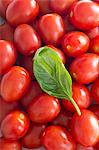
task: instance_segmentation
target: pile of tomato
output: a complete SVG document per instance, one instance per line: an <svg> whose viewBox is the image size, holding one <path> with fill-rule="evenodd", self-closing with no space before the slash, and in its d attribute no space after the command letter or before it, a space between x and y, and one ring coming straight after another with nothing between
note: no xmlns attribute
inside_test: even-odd
<svg viewBox="0 0 99 150"><path fill-rule="evenodd" d="M42 145L47 150L99 150L99 0L28 0L0 0L0 15L2 18L0 25L0 130L1 134L0 141L0 150L22 150L23 147L29 149L38 148ZM33 71L33 58L37 50L43 46L47 46L54 50L59 56L71 75L73 81L72 88L73 98L81 111L81 116L78 115L74 107L68 99L61 100L49 95L42 90L39 84L36 80Z"/></svg>

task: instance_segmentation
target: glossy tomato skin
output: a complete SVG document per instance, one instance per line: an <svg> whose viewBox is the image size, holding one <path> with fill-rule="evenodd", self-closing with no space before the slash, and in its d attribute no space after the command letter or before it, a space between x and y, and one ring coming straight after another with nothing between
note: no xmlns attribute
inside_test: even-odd
<svg viewBox="0 0 99 150"><path fill-rule="evenodd" d="M20 50L18 51L24 55L29 55L34 53L41 45L41 41L39 36L33 28L29 25L25 24L23 24L19 25L15 30L14 35L14 41L18 50Z"/></svg>
<svg viewBox="0 0 99 150"><path fill-rule="evenodd" d="M53 13L51 14L47 14L42 16L39 21L38 24L38 29L40 33L41 37L43 40L45 44L53 45L55 46L59 45L62 37L63 37L64 33L64 23L62 17L60 15Z"/></svg>
<svg viewBox="0 0 99 150"><path fill-rule="evenodd" d="M42 94L38 96L33 99L28 108L27 111L31 120L34 122L39 123L44 123L52 121L56 116L57 118L58 113L59 115L60 109L60 105L59 101L55 98L46 94Z"/></svg>
<svg viewBox="0 0 99 150"><path fill-rule="evenodd" d="M39 6L37 2L34 0L21 0L23 1L19 0L15 0L11 2L7 8L6 13L6 18L9 23L14 26L16 26L20 24L27 23L35 19L38 14L39 10Z"/></svg>
<svg viewBox="0 0 99 150"><path fill-rule="evenodd" d="M22 147L19 141L13 141L2 138L0 138L0 149L3 150L22 150Z"/></svg>
<svg viewBox="0 0 99 150"><path fill-rule="evenodd" d="M2 122L1 127L1 131L3 135L6 139L13 140L17 140L24 136L28 130L29 126L29 120L25 113L21 111L16 110L18 111L13 111L6 116Z"/></svg>
<svg viewBox="0 0 99 150"><path fill-rule="evenodd" d="M47 47L49 47L53 49L59 56L64 64L66 63L66 57L64 53L62 52L63 51L57 48L52 45L48 45Z"/></svg>
<svg viewBox="0 0 99 150"><path fill-rule="evenodd" d="M88 50L89 46L89 43L90 41L88 37L85 33L77 31L71 31L73 32L68 32L70 33L66 34L65 35L62 42L62 47L64 51L67 55L71 57L75 57L84 53Z"/></svg>
<svg viewBox="0 0 99 150"><path fill-rule="evenodd" d="M73 3L77 1L78 0L68 0L70 1L66 0L60 0L62 1L58 0L50 0L50 6L52 10L56 13L64 15L65 14L66 16L66 14L70 8Z"/></svg>
<svg viewBox="0 0 99 150"><path fill-rule="evenodd" d="M99 55L99 35L97 36L91 40L90 47L90 49L92 53L97 53L95 54Z"/></svg>
<svg viewBox="0 0 99 150"><path fill-rule="evenodd" d="M72 90L73 96L72 97L76 103L79 107L80 109L87 108L88 108L91 102L90 99L90 93L86 86L80 84L75 82L73 82L72 86ZM62 102L64 107L68 110L72 112L75 112L76 111L74 107L71 102L67 100L63 100Z"/></svg>
<svg viewBox="0 0 99 150"><path fill-rule="evenodd" d="M68 131L64 128L60 126L50 126L46 128L44 133L43 134L42 139L42 143L47 150L75 150L75 143L72 138Z"/></svg>
<svg viewBox="0 0 99 150"><path fill-rule="evenodd" d="M3 40L0 40L0 75L2 75L6 73L9 69L9 68L13 66L16 60L17 56L17 52L15 46L14 47L13 43Z"/></svg>
<svg viewBox="0 0 99 150"><path fill-rule="evenodd" d="M89 110L91 110L97 117L99 121L99 104L95 104L91 106L90 105Z"/></svg>
<svg viewBox="0 0 99 150"><path fill-rule="evenodd" d="M86 33L90 39L92 39L99 35L99 27L96 27L90 30L86 31Z"/></svg>
<svg viewBox="0 0 99 150"><path fill-rule="evenodd" d="M91 88L91 93L92 97L97 104L99 104L99 78L97 78L93 84Z"/></svg>
<svg viewBox="0 0 99 150"><path fill-rule="evenodd" d="M91 53L88 53L84 54L76 58L73 61L70 66L70 72L72 77L78 82L82 84L88 84L92 82L98 77L99 73L99 56L95 54Z"/></svg>
<svg viewBox="0 0 99 150"><path fill-rule="evenodd" d="M82 115L80 116L79 116L75 113L71 121L71 130L72 134L77 142L80 144L84 145L85 146L92 146L96 144L98 142L99 138L99 129L98 120L96 116L93 112L92 112L88 110L84 109L81 111Z"/></svg>
<svg viewBox="0 0 99 150"><path fill-rule="evenodd" d="M30 127L30 128L27 133L22 139L22 143L23 147L31 149L33 148L37 148L41 146L41 137L46 127L46 125L44 124L36 124L32 123Z"/></svg>
<svg viewBox="0 0 99 150"><path fill-rule="evenodd" d="M43 92L40 87L38 83L36 81L32 81L28 90L24 96L22 97L21 102L24 107L28 107L31 102L33 99L34 98L39 95L43 93Z"/></svg>
<svg viewBox="0 0 99 150"><path fill-rule="evenodd" d="M30 76L26 69L22 68L24 67L15 66L11 68L3 77L1 83L1 96L3 97L6 102L12 102L20 100L20 98L24 95L28 88L30 83Z"/></svg>
<svg viewBox="0 0 99 150"><path fill-rule="evenodd" d="M88 0L84 0L86 1L79 1L77 2L73 5L72 5L70 13L70 20L73 25L79 29L85 30L89 30L95 27L99 26L99 17L98 19L99 15L99 6L98 4ZM85 12L83 11L86 10ZM91 20L90 18L91 16ZM84 19L81 19L82 18Z"/></svg>

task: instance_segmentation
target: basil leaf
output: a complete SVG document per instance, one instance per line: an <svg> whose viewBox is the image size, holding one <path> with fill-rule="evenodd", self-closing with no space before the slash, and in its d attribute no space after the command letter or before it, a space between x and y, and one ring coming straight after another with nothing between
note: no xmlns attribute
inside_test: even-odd
<svg viewBox="0 0 99 150"><path fill-rule="evenodd" d="M44 46L46 47L39 48L34 57L34 65L33 63L34 74L37 80L40 85L40 86L44 92L48 93L48 94L60 99L66 99L70 100L73 104L73 105L77 105L76 104L72 98L72 80L70 75L68 71L67 71L60 58L55 51L51 48Z"/></svg>

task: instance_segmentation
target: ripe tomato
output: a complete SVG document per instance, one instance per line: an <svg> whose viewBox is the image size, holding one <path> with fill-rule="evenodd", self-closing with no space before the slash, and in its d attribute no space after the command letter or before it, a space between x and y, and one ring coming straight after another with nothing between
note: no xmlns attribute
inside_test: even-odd
<svg viewBox="0 0 99 150"><path fill-rule="evenodd" d="M75 57L84 53L88 50L89 46L89 41L90 43L88 36L82 32L76 31L72 31L74 32L68 32L70 33L66 34L65 35L62 42L62 47L64 51L68 56Z"/></svg>
<svg viewBox="0 0 99 150"><path fill-rule="evenodd" d="M91 94L93 98L96 102L98 105L99 103L99 78L97 79L96 80L93 84L91 88Z"/></svg>
<svg viewBox="0 0 99 150"><path fill-rule="evenodd" d="M60 105L59 101L55 98L46 94L41 94L43 95L40 95L34 98L30 104L27 111L28 111L29 116L32 121L38 123L43 123L52 121L56 116L57 118L58 113L59 115L60 109Z"/></svg>
<svg viewBox="0 0 99 150"><path fill-rule="evenodd" d="M29 120L25 113L20 111L13 111L7 115L4 119L1 124L1 131L3 135L6 139L13 140L17 140L24 136L28 130L29 126Z"/></svg>
<svg viewBox="0 0 99 150"><path fill-rule="evenodd" d="M44 146L47 150L75 150L75 143L72 138L68 131L64 128L59 126L50 126L46 128L44 134L43 132L42 142Z"/></svg>
<svg viewBox="0 0 99 150"><path fill-rule="evenodd" d="M25 95L21 98L21 102L24 107L28 107L31 102L33 99L34 98L39 95L43 92L40 87L38 83L35 81L33 81L33 83L32 81L28 90Z"/></svg>
<svg viewBox="0 0 99 150"><path fill-rule="evenodd" d="M63 51L57 48L52 45L48 45L47 47L49 47L53 49L59 56L64 64L66 63L66 57L64 53L62 52Z"/></svg>
<svg viewBox="0 0 99 150"><path fill-rule="evenodd" d="M11 68L3 77L1 81L1 95L7 103L8 102L13 102L19 100L24 95L28 88L30 83L30 78L29 74L26 69L23 68L18 66L15 66Z"/></svg>
<svg viewBox="0 0 99 150"><path fill-rule="evenodd" d="M78 82L84 84L88 84L92 82L98 77L99 73L99 56L95 54L91 53L86 53L88 54L84 54L78 57L71 63L70 68L70 72L73 78Z"/></svg>
<svg viewBox="0 0 99 150"><path fill-rule="evenodd" d="M52 13L53 14L47 14L41 17L38 23L38 27L40 34L42 38L46 45L47 44L51 44L55 46L59 45L61 41L61 39L64 34L64 24L63 20L60 15Z"/></svg>
<svg viewBox="0 0 99 150"><path fill-rule="evenodd" d="M17 56L16 48L14 47L13 43L3 40L0 40L0 75L4 74L8 71L11 66L13 66L16 60Z"/></svg>
<svg viewBox="0 0 99 150"><path fill-rule="evenodd" d="M73 96L72 96L75 101L81 110L83 108L88 108L91 102L90 99L90 94L86 86L82 85L78 83L73 83L72 88L72 90ZM68 110L72 112L75 112L75 109L71 102L68 100L63 100L62 102L64 107Z"/></svg>
<svg viewBox="0 0 99 150"><path fill-rule="evenodd" d="M99 35L97 36L91 40L90 47L91 52L94 53L98 54L99 56Z"/></svg>
<svg viewBox="0 0 99 150"><path fill-rule="evenodd" d="M23 23L27 23L35 19L38 14L39 10L39 6L38 3L34 0L15 0L11 2L8 6L6 12L6 18L9 23L14 26L16 26Z"/></svg>
<svg viewBox="0 0 99 150"><path fill-rule="evenodd" d="M42 134L46 127L46 125L44 124L36 124L32 123L30 127L30 128L27 133L22 139L22 143L23 147L31 149L33 148L37 148L41 146L41 138Z"/></svg>
<svg viewBox="0 0 99 150"><path fill-rule="evenodd" d="M13 141L2 138L0 138L0 149L3 150L22 150L22 147L20 143L18 142L20 141Z"/></svg>
<svg viewBox="0 0 99 150"><path fill-rule="evenodd" d="M94 2L93 2L89 0L85 0L83 1L79 1L77 2L73 5L72 5L70 13L70 20L73 25L79 29L86 30L92 29L93 28L99 26L99 5Z"/></svg>
<svg viewBox="0 0 99 150"><path fill-rule="evenodd" d="M95 104L91 106L90 105L89 110L91 110L98 118L99 121L99 105L97 104Z"/></svg>
<svg viewBox="0 0 99 150"><path fill-rule="evenodd" d="M14 41L18 50L20 50L18 51L24 55L29 55L33 53L41 46L41 42L40 38L34 29L29 25L26 24L22 24L20 25L15 29L14 36Z"/></svg>
<svg viewBox="0 0 99 150"><path fill-rule="evenodd" d="M86 33L90 39L92 39L99 35L99 27L96 27L90 30L86 31Z"/></svg>
<svg viewBox="0 0 99 150"><path fill-rule="evenodd" d="M93 112L89 111L90 110L83 109L81 113L83 114L80 116L79 116L75 113L71 121L71 130L73 135L75 139L78 143L83 145L86 146L92 146L96 144L98 142L99 138L99 129L98 120L96 116L95 116Z"/></svg>

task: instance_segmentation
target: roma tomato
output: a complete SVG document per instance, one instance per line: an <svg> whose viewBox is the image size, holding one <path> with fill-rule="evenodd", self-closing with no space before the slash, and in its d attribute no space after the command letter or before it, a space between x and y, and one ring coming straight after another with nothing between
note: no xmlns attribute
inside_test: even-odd
<svg viewBox="0 0 99 150"><path fill-rule="evenodd" d="M84 53L88 50L89 46L89 42L90 42L88 37L85 33L77 31L72 31L74 32L68 32L70 33L66 34L65 35L62 42L62 47L64 51L68 56L75 57Z"/></svg>
<svg viewBox="0 0 99 150"><path fill-rule="evenodd" d="M28 90L25 95L21 98L21 102L24 107L28 107L31 102L33 99L34 98L39 95L43 93L43 92L40 87L38 83L36 81L32 81Z"/></svg>
<svg viewBox="0 0 99 150"><path fill-rule="evenodd" d="M91 88L91 94L96 103L98 103L99 105L99 78L97 79L96 80L93 84Z"/></svg>
<svg viewBox="0 0 99 150"><path fill-rule="evenodd" d="M0 75L2 75L6 73L9 69L9 68L13 66L15 62L17 57L17 53L16 49L13 44L13 43L3 40L0 40Z"/></svg>
<svg viewBox="0 0 99 150"><path fill-rule="evenodd" d="M3 150L22 150L22 146L19 141L13 141L2 138L0 138L0 149Z"/></svg>
<svg viewBox="0 0 99 150"><path fill-rule="evenodd" d="M38 23L38 28L41 36L45 44L50 44L55 46L59 45L64 34L64 24L63 20L60 15L52 13L53 14L47 14L41 17Z"/></svg>
<svg viewBox="0 0 99 150"><path fill-rule="evenodd" d="M91 53L86 53L88 54L84 54L76 58L73 61L70 66L70 72L73 78L78 82L82 84L88 84L92 82L98 77L99 73L99 56L95 54Z"/></svg>
<svg viewBox="0 0 99 150"><path fill-rule="evenodd" d="M98 54L99 56L99 35L97 36L91 40L90 47L91 52L94 53Z"/></svg>
<svg viewBox="0 0 99 150"><path fill-rule="evenodd" d="M92 39L99 35L99 27L96 27L92 29L85 32L88 36L91 40Z"/></svg>
<svg viewBox="0 0 99 150"><path fill-rule="evenodd" d="M46 125L44 124L36 124L32 123L30 127L30 128L27 133L22 139L22 143L23 147L31 149L33 148L37 148L41 146L41 137L46 127Z"/></svg>
<svg viewBox="0 0 99 150"><path fill-rule="evenodd" d="M68 131L64 128L60 126L50 126L46 128L44 133L43 134L42 139L42 143L47 150L75 150L75 143L72 138Z"/></svg>
<svg viewBox="0 0 99 150"><path fill-rule="evenodd" d="M88 147L78 144L77 143L77 147L76 150L95 150L94 147Z"/></svg>
<svg viewBox="0 0 99 150"><path fill-rule="evenodd" d="M38 14L39 10L39 6L37 2L34 0L15 0L11 2L8 6L6 12L6 18L9 23L14 26L16 26L20 24L27 23L35 19Z"/></svg>
<svg viewBox="0 0 99 150"><path fill-rule="evenodd" d="M93 28L99 26L99 6L98 4L94 2L89 0L86 0L82 1L82 0L77 2L73 5L72 5L70 13L70 20L73 25L79 29L86 30L92 29Z"/></svg>
<svg viewBox="0 0 99 150"><path fill-rule="evenodd" d="M53 49L59 56L64 64L66 63L66 57L64 53L62 52L63 51L57 48L52 45L48 45L47 47L49 47Z"/></svg>
<svg viewBox="0 0 99 150"><path fill-rule="evenodd" d="M98 118L99 121L99 105L97 104L95 104L91 106L90 105L89 110L91 110Z"/></svg>
<svg viewBox="0 0 99 150"><path fill-rule="evenodd" d="M34 29L29 25L26 24L22 24L20 25L15 29L14 36L14 41L18 50L20 50L18 51L24 55L29 55L33 53L41 46L41 42L40 38Z"/></svg>
<svg viewBox="0 0 99 150"><path fill-rule="evenodd" d="M3 135L6 139L13 140L17 140L24 136L28 130L29 126L29 120L25 113L20 111L13 111L7 115L4 119L1 124L1 131Z"/></svg>
<svg viewBox="0 0 99 150"><path fill-rule="evenodd" d="M72 96L74 100L81 110L83 108L88 108L91 102L90 99L90 93L87 88L87 87L78 83L76 83L74 82L72 86L72 90L73 96ZM71 102L68 100L63 100L62 102L64 107L68 110L72 112L75 112L75 109Z"/></svg>
<svg viewBox="0 0 99 150"><path fill-rule="evenodd" d="M96 116L95 114L94 116L94 113L88 110L84 109L83 109L81 113L83 114L80 116L79 116L76 114L75 113L71 121L71 130L72 134L77 142L80 144L84 145L85 146L92 146L96 144L98 142L99 138L99 127L98 120Z"/></svg>
<svg viewBox="0 0 99 150"><path fill-rule="evenodd" d="M58 100L54 97L50 96L46 94L42 94L38 96L33 99L28 108L27 111L31 120L34 122L39 123L43 123L52 121L55 117L57 117L60 111L60 104Z"/></svg>
<svg viewBox="0 0 99 150"><path fill-rule="evenodd" d="M26 69L23 68L18 66L15 66L11 68L3 77L1 81L1 95L7 103L8 102L13 102L19 100L24 95L28 88L30 83L30 78L29 74Z"/></svg>

